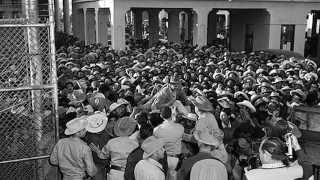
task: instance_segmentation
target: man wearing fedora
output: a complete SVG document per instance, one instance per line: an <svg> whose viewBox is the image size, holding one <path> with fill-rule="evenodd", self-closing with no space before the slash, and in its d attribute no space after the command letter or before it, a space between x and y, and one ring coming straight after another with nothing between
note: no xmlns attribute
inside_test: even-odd
<svg viewBox="0 0 320 180"><path fill-rule="evenodd" d="M86 131L87 121L85 117L79 117L81 118L76 118L70 121L66 125L67 129L66 129L64 134L71 137L60 139L55 146L50 157L50 162L54 165L58 165L63 175L63 180L81 180L85 179L87 175L92 177L97 173L97 169L93 161L92 154L90 147L83 141L81 139L86 135Z"/></svg>
<svg viewBox="0 0 320 180"><path fill-rule="evenodd" d="M178 180L190 180L190 174L193 167L196 163L202 160L209 159L215 160L215 163L219 163L224 164L222 161L217 158L213 157L211 154L211 152L218 148L221 144L221 142L215 137L211 135L207 132L202 132L198 134L195 134L195 140L196 138L198 144L199 150L198 154L187 159L182 163L181 167L178 172ZM228 179L227 171L225 166L223 171L215 172L215 176L209 178L213 179L226 180Z"/></svg>
<svg viewBox="0 0 320 180"><path fill-rule="evenodd" d="M144 152L143 156L143 160L139 161L136 166L134 171L135 177L136 180L165 180L165 175L163 167L160 162L160 160L164 158L165 149L164 148L165 143L163 139L159 138L154 137L156 136L152 136L148 138L142 143L141 149L142 148Z"/></svg>

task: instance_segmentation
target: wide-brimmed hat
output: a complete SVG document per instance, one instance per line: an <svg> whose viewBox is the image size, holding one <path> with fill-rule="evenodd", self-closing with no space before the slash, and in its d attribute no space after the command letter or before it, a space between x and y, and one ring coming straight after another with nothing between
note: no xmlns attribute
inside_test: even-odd
<svg viewBox="0 0 320 180"><path fill-rule="evenodd" d="M214 136L210 134L206 131L197 131L197 133L194 133L194 136L196 140L200 143L207 144L205 145L210 145L216 147L218 147L221 143L221 141L220 141Z"/></svg>
<svg viewBox="0 0 320 180"><path fill-rule="evenodd" d="M227 97L221 97L223 98L219 98L217 101L220 106L224 108L226 108L226 109L231 107L230 99Z"/></svg>
<svg viewBox="0 0 320 180"><path fill-rule="evenodd" d="M237 103L237 105L242 106L244 106L250 109L251 114L252 113L256 112L256 108L252 105L252 103L247 100L244 100L244 101Z"/></svg>
<svg viewBox="0 0 320 180"><path fill-rule="evenodd" d="M81 117L73 119L68 122L67 121L66 127L67 127L64 133L66 134L64 135L71 135L76 133L86 128L88 122L86 117L85 116L81 116Z"/></svg>
<svg viewBox="0 0 320 180"><path fill-rule="evenodd" d="M249 98L247 94L241 91L238 91L234 93L234 98L238 98L239 96L243 96L245 99L249 100Z"/></svg>
<svg viewBox="0 0 320 180"><path fill-rule="evenodd" d="M94 93L88 100L89 104L94 108L99 110L100 111L104 110L105 107L107 102L106 101L105 96L101 93Z"/></svg>
<svg viewBox="0 0 320 180"><path fill-rule="evenodd" d="M143 159L146 159L151 156L156 152L165 146L165 141L161 138L156 138L155 136L151 136L149 137L143 141L141 147L144 152L143 157Z"/></svg>
<svg viewBox="0 0 320 180"><path fill-rule="evenodd" d="M109 112L112 112L113 111L122 105L126 105L129 104L126 100L122 99L120 99L116 102L111 104L109 108Z"/></svg>
<svg viewBox="0 0 320 180"><path fill-rule="evenodd" d="M123 136L128 136L132 134L135 130L137 125L137 123L134 119L127 116L128 117L123 117L117 120L116 124L114 126L114 133L115 135L120 137Z"/></svg>
<svg viewBox="0 0 320 180"><path fill-rule="evenodd" d="M97 112L87 117L87 119L88 123L86 128L88 132L95 133L96 133L100 132L104 130L107 124L108 120L106 114L103 112Z"/></svg>
<svg viewBox="0 0 320 180"><path fill-rule="evenodd" d="M190 101L201 111L209 112L213 111L213 109L212 105L208 99L204 96L198 96L194 99L195 98L190 98Z"/></svg>
<svg viewBox="0 0 320 180"><path fill-rule="evenodd" d="M297 95L303 100L307 99L306 98L306 94L300 89L298 89L290 91L290 95L293 96L293 95Z"/></svg>
<svg viewBox="0 0 320 180"><path fill-rule="evenodd" d="M197 115L193 113L189 113L185 115L182 115L183 118L188 119L193 121L197 121Z"/></svg>

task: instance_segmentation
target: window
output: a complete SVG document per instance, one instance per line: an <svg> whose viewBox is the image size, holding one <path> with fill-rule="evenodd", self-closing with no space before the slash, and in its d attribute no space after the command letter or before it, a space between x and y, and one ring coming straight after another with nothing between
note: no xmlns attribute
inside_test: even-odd
<svg viewBox="0 0 320 180"><path fill-rule="evenodd" d="M4 19L4 12L0 11L0 19Z"/></svg>
<svg viewBox="0 0 320 180"><path fill-rule="evenodd" d="M294 50L294 41L295 29L295 25L281 25L281 36L280 45L280 49L292 51Z"/></svg>

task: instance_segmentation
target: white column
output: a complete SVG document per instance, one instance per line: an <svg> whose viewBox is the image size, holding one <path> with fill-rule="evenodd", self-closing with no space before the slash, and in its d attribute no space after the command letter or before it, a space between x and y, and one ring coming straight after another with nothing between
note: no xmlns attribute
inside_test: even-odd
<svg viewBox="0 0 320 180"><path fill-rule="evenodd" d="M70 14L70 0L63 0L63 9L64 25L64 32L68 34L71 34L71 22L70 17L71 19Z"/></svg>
<svg viewBox="0 0 320 180"><path fill-rule="evenodd" d="M149 41L149 47L152 47L158 40L159 42L159 15L160 9L152 9L148 11L149 13L149 34L150 32Z"/></svg>
<svg viewBox="0 0 320 180"><path fill-rule="evenodd" d="M121 50L125 49L125 14L128 9L129 8L121 7L112 7L110 8L111 20L111 28L112 38L111 36L112 42L112 48L117 50Z"/></svg>
<svg viewBox="0 0 320 180"><path fill-rule="evenodd" d="M179 19L179 10L175 9L172 9L168 10L168 41L171 42L180 42L179 29L180 22Z"/></svg>
<svg viewBox="0 0 320 180"><path fill-rule="evenodd" d="M87 24L87 8L83 8L83 14L84 22L83 20L84 24L83 28L84 26L84 37L85 45L89 44L88 43L88 39Z"/></svg>
<svg viewBox="0 0 320 180"><path fill-rule="evenodd" d="M208 15L212 8L194 8L194 9L197 14L197 43L200 47L201 46L207 45L207 35L208 19Z"/></svg>
<svg viewBox="0 0 320 180"><path fill-rule="evenodd" d="M95 31L96 29L95 33L96 39L96 43L99 43L99 38L100 40L99 35L99 8L95 8Z"/></svg>
<svg viewBox="0 0 320 180"><path fill-rule="evenodd" d="M60 20L60 9L59 0L54 0L54 3L55 7L54 5L55 11L55 27L56 31L61 31Z"/></svg>
<svg viewBox="0 0 320 180"><path fill-rule="evenodd" d="M192 17L192 26L193 32L192 30L193 34L192 33L193 40L193 45L197 45L198 41L198 16L196 12L194 11L193 10Z"/></svg>

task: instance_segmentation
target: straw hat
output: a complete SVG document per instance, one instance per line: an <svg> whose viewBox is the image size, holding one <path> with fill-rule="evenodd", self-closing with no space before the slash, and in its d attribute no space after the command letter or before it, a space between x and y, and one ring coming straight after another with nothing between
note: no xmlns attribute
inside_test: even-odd
<svg viewBox="0 0 320 180"><path fill-rule="evenodd" d="M107 124L108 120L105 113L101 112L96 112L96 113L87 117L87 119L88 123L86 128L88 132L95 133L96 133L100 132L104 130Z"/></svg>
<svg viewBox="0 0 320 180"><path fill-rule="evenodd" d="M182 115L182 117L193 121L197 121L197 115L193 113L189 113L185 115Z"/></svg>
<svg viewBox="0 0 320 180"><path fill-rule="evenodd" d="M64 135L71 135L76 133L86 128L88 122L85 116L80 116L82 117L76 118L75 119L68 121L70 122L67 122L66 126L67 128L64 133L66 134Z"/></svg>
<svg viewBox="0 0 320 180"><path fill-rule="evenodd" d="M195 98L191 98L190 100L198 109L202 111L209 112L213 111L213 109L212 105L208 99L204 96L198 96L194 99Z"/></svg>
<svg viewBox="0 0 320 180"><path fill-rule="evenodd" d="M306 99L306 95L301 89L298 89L290 91L290 94L291 96L296 95L300 97L303 101Z"/></svg>
<svg viewBox="0 0 320 180"><path fill-rule="evenodd" d="M143 141L142 146L141 144L141 148L142 148L144 152L143 157L143 159L146 159L151 156L156 152L162 148L163 148L165 144L163 140L164 139L158 138L155 137L155 136L151 136L149 137Z"/></svg>
<svg viewBox="0 0 320 180"><path fill-rule="evenodd" d="M251 114L252 113L256 112L256 108L252 105L253 104L248 101L248 100L244 100L244 101L237 103L237 105L242 106L244 106L250 109Z"/></svg>
<svg viewBox="0 0 320 180"><path fill-rule="evenodd" d="M196 133L195 132L194 136L196 140L200 143L204 143L203 144L214 146L217 147L222 143L214 136L209 134L208 132L204 131L200 131Z"/></svg>
<svg viewBox="0 0 320 180"><path fill-rule="evenodd" d="M128 136L132 134L135 131L137 123L134 119L127 116L128 117L123 117L117 120L116 124L114 126L114 133L115 135L120 137L124 136Z"/></svg>
<svg viewBox="0 0 320 180"><path fill-rule="evenodd" d="M123 99L120 99L116 102L111 104L109 110L111 113L113 111L122 105L126 105L129 104L128 101L127 101Z"/></svg>

